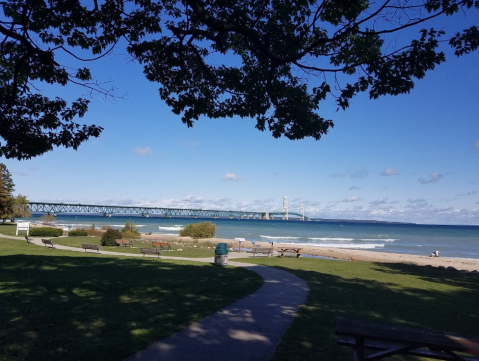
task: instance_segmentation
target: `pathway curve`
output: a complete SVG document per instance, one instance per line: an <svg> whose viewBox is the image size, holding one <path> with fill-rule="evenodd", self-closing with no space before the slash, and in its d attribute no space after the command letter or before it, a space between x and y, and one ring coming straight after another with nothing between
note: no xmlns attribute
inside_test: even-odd
<svg viewBox="0 0 479 361"><path fill-rule="evenodd" d="M229 265L246 268L259 274L264 280L263 286L256 292L205 318L131 356L123 361L204 361L208 360L229 361L266 361L271 357L282 336L292 321L298 309L305 301L309 291L306 282L294 275L285 271L269 267L230 261ZM161 256L160 259L170 259L206 262L213 263L213 257L200 259L196 258L172 257ZM144 257L140 255L105 251L100 254L106 254L136 257ZM59 249L84 252L81 248L54 245ZM247 255L235 255L230 253L229 258L247 257ZM40 239L34 239L35 244L42 245ZM153 255L149 257L159 258Z"/></svg>

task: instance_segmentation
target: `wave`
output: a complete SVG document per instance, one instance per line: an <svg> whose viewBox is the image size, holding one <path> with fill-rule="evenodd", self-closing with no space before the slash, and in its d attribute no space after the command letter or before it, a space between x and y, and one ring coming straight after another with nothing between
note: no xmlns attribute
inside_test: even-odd
<svg viewBox="0 0 479 361"><path fill-rule="evenodd" d="M359 249L367 249L384 248L385 244L376 244L378 243L370 244L352 244L342 243L344 244L336 243L319 243L321 244L315 243L291 243L289 244L294 244L296 246L308 246L322 248L338 248Z"/></svg>
<svg viewBox="0 0 479 361"><path fill-rule="evenodd" d="M175 231L179 231L183 229L183 227L181 226L168 227L164 227L158 226L159 230Z"/></svg>
<svg viewBox="0 0 479 361"><path fill-rule="evenodd" d="M279 239L283 240L284 239L288 239L293 240L301 238L299 237L282 237L272 236L268 236L260 235L261 238L272 239Z"/></svg>
<svg viewBox="0 0 479 361"><path fill-rule="evenodd" d="M399 240L397 239L363 239L347 238L343 238L337 237L339 238L331 237L308 237L307 239L311 240L322 241L336 241L341 242L348 241L352 241L379 242L393 242Z"/></svg>
<svg viewBox="0 0 479 361"><path fill-rule="evenodd" d="M324 237L316 238L312 237L308 237L309 240L329 241L353 241L356 239L352 238L338 238Z"/></svg>

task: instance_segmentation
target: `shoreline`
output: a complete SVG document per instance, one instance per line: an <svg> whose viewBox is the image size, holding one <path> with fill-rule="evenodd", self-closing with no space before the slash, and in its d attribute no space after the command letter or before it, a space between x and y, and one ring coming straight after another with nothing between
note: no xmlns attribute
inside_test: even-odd
<svg viewBox="0 0 479 361"><path fill-rule="evenodd" d="M452 267L459 271L465 271L470 272L477 271L479 274L479 259L472 259L445 257L433 257L400 253L396 253L373 251L369 251L347 248L327 248L310 246L294 245L302 250L302 254L307 254L313 256L318 256L341 260L352 261L360 261L384 263L401 263L414 264L420 266L445 267L444 268ZM196 242L203 243L207 242L212 243L227 243L229 247L238 248L238 243L230 239L215 238L195 240L189 237L182 237L174 235L153 234L148 235L141 233L142 239L157 239L174 242ZM291 243L278 243L274 242L274 250L278 250L278 248L292 248ZM242 248L252 248L253 246L250 240L242 243ZM256 244L260 244L264 248L271 247L270 243L257 241Z"/></svg>
<svg viewBox="0 0 479 361"><path fill-rule="evenodd" d="M351 248L335 248L317 247L309 245L293 245L289 243L274 242L274 250L281 248L302 248L302 254L306 255L325 257L333 259L351 261L360 261L384 263L397 263L414 264L420 266L429 266L467 272L479 273L479 259L458 258L448 257L433 257L401 253L370 251ZM178 235L170 234L160 234L156 233L148 234L140 232L142 239L150 240L157 239L162 241L179 242L220 243L227 243L229 248L238 248L238 242L231 239L218 238L200 239L196 240L189 237L182 237ZM270 243L266 241L256 241L257 246L259 244L264 248L272 247ZM253 247L252 241L246 241L240 247L252 249ZM33 224L33 227L41 225Z"/></svg>

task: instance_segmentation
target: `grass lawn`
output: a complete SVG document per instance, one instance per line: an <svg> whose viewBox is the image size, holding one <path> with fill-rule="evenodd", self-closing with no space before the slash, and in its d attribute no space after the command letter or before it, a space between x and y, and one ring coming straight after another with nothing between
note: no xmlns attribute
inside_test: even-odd
<svg viewBox="0 0 479 361"><path fill-rule="evenodd" d="M125 253L131 253L140 254L140 248L152 248L152 240L133 240L133 247L117 246L110 247L102 246L101 245L100 237L62 237L60 238L52 238L53 243L57 243L61 245L81 248L82 243L96 244L100 245L101 250ZM184 242L174 243L177 241L169 241L171 247L171 251L163 250L161 254L165 256L178 257L201 258L208 257L214 257L214 251L217 243L194 243Z"/></svg>
<svg viewBox="0 0 479 361"><path fill-rule="evenodd" d="M22 239L15 240L0 238L0 360L119 360L161 339L255 291L262 285L262 279L256 274L244 269L229 267L218 267L208 264L170 260L138 259L65 251L28 244Z"/></svg>
<svg viewBox="0 0 479 361"><path fill-rule="evenodd" d="M178 242L172 239L169 242L171 246L171 251L163 251L163 255L167 256L176 257L201 258L214 256L214 250L217 244L218 243L208 242L199 243L198 241L188 242ZM66 246L81 248L81 243L97 244L101 246L100 237L41 237L44 238L51 238L53 243ZM133 247L120 247L116 246L110 247L100 246L102 250L115 252L140 254L139 248L151 248L152 246L151 240L133 240ZM0 223L0 234L4 234L10 236L15 236L16 230L16 225L8 223L4 224ZM17 237L23 239L26 234L25 230L20 232L22 233Z"/></svg>
<svg viewBox="0 0 479 361"><path fill-rule="evenodd" d="M383 264L364 262L353 262L304 258L257 258L243 260L243 261L276 267L295 274L307 281L310 291L307 301L301 308L296 318L284 336L271 361L300 360L351 361L352 357L350 347L336 346L335 325L338 318L350 318L375 322L396 323L412 327L424 327L462 334L466 336L479 336L479 278L434 268L402 264ZM396 356L387 360L426 360L419 358Z"/></svg>

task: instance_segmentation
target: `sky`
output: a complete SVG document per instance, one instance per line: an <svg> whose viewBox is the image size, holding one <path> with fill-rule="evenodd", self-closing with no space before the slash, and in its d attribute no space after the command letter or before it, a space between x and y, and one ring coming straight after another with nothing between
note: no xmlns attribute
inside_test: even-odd
<svg viewBox="0 0 479 361"><path fill-rule="evenodd" d="M189 129L158 97L158 85L147 81L143 76L141 66L123 56L120 48L115 53L96 62L91 68L98 79L110 81L120 99L104 101L100 96L93 97L88 114L78 122L103 126L103 133L80 146L78 150L59 148L33 159L20 161L0 158L10 171L16 187L15 194L26 195L29 201L210 209L261 211L280 210L284 195L288 197L290 212L298 212L303 203L306 216L314 218L392 221L431 224L479 225L479 51L460 58L448 55L448 60L417 82L410 94L371 100L364 94L354 98L349 109L337 112L333 100L329 98L321 105L320 116L334 119L335 127L319 141L308 139L293 141L284 138L274 139L269 131L257 131L254 119L200 119ZM85 92L81 89L69 86L61 90L61 96L74 99Z"/></svg>

